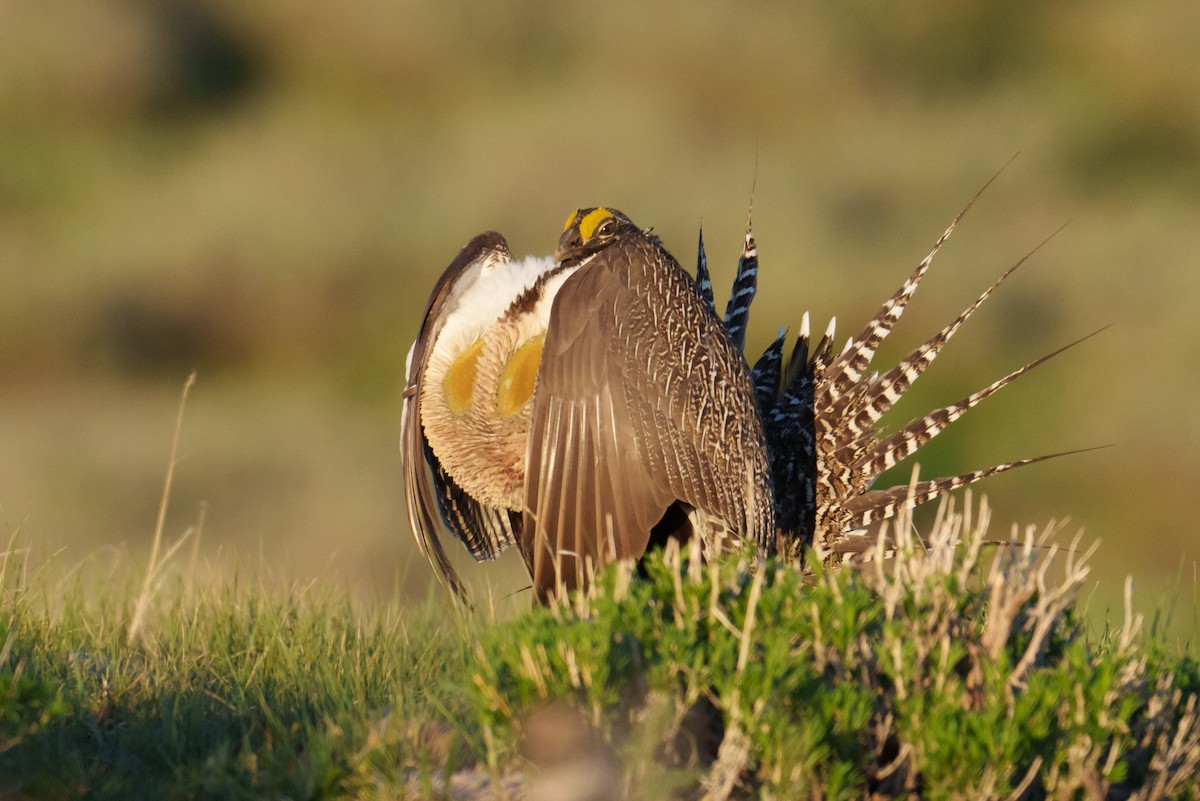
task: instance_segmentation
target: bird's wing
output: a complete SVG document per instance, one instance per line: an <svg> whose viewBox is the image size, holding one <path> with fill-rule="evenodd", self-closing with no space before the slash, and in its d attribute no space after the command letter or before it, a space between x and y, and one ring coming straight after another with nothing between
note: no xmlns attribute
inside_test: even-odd
<svg viewBox="0 0 1200 801"><path fill-rule="evenodd" d="M745 366L685 272L647 247L607 247L587 262L561 287L553 305L533 407L527 465L523 549L538 592L544 598L560 579L568 587L577 586L591 564L643 554L652 529L677 499L726 523L734 531L769 529L772 514L761 431ZM731 384L744 396L746 410L730 402Z"/></svg>
<svg viewBox="0 0 1200 801"><path fill-rule="evenodd" d="M633 437L618 332L621 311L633 300L622 279L607 265L607 251L597 255L562 285L552 308L532 410L527 467L522 548L539 597L551 595L559 578L569 587L579 586L588 565L642 554L652 528L675 498L654 480Z"/></svg>
<svg viewBox="0 0 1200 801"><path fill-rule="evenodd" d="M466 596L441 541L441 535L448 530L464 543L477 560L493 558L515 541L514 526L519 527L520 519L506 510L481 504L458 487L443 469L429 446L421 424L421 383L432 345L445 322L444 313L471 270L478 270L482 260L498 255L501 259L512 259L506 241L497 232L486 232L475 237L462 249L440 278L428 301L419 334L409 355L407 382L403 401L401 447L409 522L420 550L435 568L440 580L459 596Z"/></svg>

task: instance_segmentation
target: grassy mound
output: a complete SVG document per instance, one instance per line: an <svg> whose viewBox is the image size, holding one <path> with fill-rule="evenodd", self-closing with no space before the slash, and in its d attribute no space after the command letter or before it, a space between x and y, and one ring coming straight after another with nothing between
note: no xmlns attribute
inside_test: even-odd
<svg viewBox="0 0 1200 801"><path fill-rule="evenodd" d="M639 782L683 763L707 797L724 798L749 793L776 798L891 796L938 798L1079 797L1194 796L1200 752L1196 662L1169 657L1161 644L1138 636L1140 621L1129 615L1119 631L1101 638L1090 637L1072 609L1087 568L1074 549L1037 548L1032 531L1018 545L1000 547L989 562L981 561L986 508L972 521L952 513L937 520L926 547L918 547L904 522L894 530L901 541L894 559L809 580L790 565L733 560L710 568L672 553L644 565L646 580L634 580L629 571L608 573L594 593L484 632L476 680L490 743L513 743L512 722L535 705L570 698L620 751ZM704 706L723 736L708 752L695 731L696 711Z"/></svg>
<svg viewBox="0 0 1200 801"><path fill-rule="evenodd" d="M483 613L439 618L435 606L417 612L382 603L366 608L314 587L281 593L232 583L197 591L182 573L168 580L147 608L135 582L110 581L105 599L89 601L80 580L65 588L8 574L0 620L0 797L37 798L350 798L487 797L527 783L528 797L565 798L588 783L595 797L816 798L900 797L947 798L1195 798L1200 759L1200 669L1129 615L1113 633L1091 635L1073 610L1086 562L1074 549L1038 548L1032 531L1020 545L991 548L983 540L987 512L943 513L920 545L904 521L893 530L898 553L856 569L806 577L792 565L735 557L710 566L677 551L651 556L639 567L617 566L599 575L593 592L498 622Z"/></svg>

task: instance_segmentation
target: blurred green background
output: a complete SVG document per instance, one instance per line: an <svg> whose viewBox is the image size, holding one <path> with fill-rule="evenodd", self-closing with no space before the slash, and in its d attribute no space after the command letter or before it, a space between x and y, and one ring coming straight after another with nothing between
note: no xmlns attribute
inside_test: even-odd
<svg viewBox="0 0 1200 801"><path fill-rule="evenodd" d="M842 337L857 329L905 277L960 207L1014 152L1020 152L945 249L882 356L893 360L949 320L1004 269L1065 222L1070 224L956 337L891 423L963 396L1022 363L1109 322L1113 327L983 404L927 450L923 477L1051 451L1111 443L1116 447L1029 468L983 485L995 510L992 535L1062 517L1103 541L1095 561L1093 613L1114 605L1130 573L1143 609L1179 590L1196 612L1194 495L1200 474L1196 305L1200 292L1200 6L1190 2L830 2L506 3L271 0L0 0L0 522L45 558L73 564L110 545L143 559L149 547L181 385L192 367L200 373L187 413L167 535L176 538L206 510L199 555L243 574L340 581L360 593L425 595L430 577L406 530L397 446L403 361L433 280L470 236L494 227L518 254L551 252L566 214L577 206L612 204L655 230L690 269L701 222L720 293L731 279L751 191L763 267L750 340L755 350L810 308L817 329L836 314ZM495 574L463 564L472 577L512 589L524 580L511 557Z"/></svg>

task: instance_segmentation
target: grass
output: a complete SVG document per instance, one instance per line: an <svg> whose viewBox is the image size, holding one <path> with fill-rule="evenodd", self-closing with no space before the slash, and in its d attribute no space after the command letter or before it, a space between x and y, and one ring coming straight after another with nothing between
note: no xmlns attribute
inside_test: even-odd
<svg viewBox="0 0 1200 801"><path fill-rule="evenodd" d="M467 711L442 677L460 672L467 659L465 639L446 636L431 619L402 614L398 607L359 609L340 596L311 587L278 592L236 583L188 592L179 574L159 596L137 639L129 641L139 594L136 582L117 583L102 599L87 601L83 586L10 589L0 625L6 656L0 677L0 790L37 798L178 798L337 797L419 766L415 735L404 721L467 718Z"/></svg>
<svg viewBox="0 0 1200 801"><path fill-rule="evenodd" d="M447 614L439 598L417 611L393 603L355 604L338 589L315 585L279 590L233 580L198 581L194 565L166 566L149 605L138 579L109 570L101 592L79 573L59 583L28 571L11 546L3 562L4 597L0 625L0 798L426 798L454 773L470 770L486 795L532 763L534 783L551 781L547 761L574 771L607 754L613 786L628 786L640 797L887 798L919 794L925 798L1196 798L1200 751L1200 671L1192 657L1174 651L1129 611L1120 627L1098 635L1081 622L1075 599L1088 568L1077 549L1037 548L1033 531L1019 545L988 552L986 507L958 514L945 507L922 547L901 523L897 558L810 577L793 566L737 555L711 566L677 550L603 572L592 593L499 621L489 612ZM553 732L579 728L584 745L548 758L536 730L555 709Z"/></svg>

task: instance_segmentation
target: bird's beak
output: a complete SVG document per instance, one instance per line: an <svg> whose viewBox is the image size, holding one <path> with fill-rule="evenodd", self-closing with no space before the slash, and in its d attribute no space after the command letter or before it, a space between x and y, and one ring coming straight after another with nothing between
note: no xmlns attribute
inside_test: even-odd
<svg viewBox="0 0 1200 801"><path fill-rule="evenodd" d="M581 244L578 232L572 231L563 235L560 239L555 249L553 258L556 263L561 263L573 253L578 251Z"/></svg>

